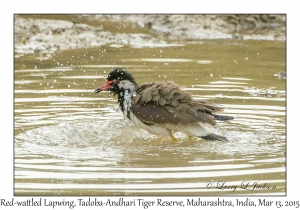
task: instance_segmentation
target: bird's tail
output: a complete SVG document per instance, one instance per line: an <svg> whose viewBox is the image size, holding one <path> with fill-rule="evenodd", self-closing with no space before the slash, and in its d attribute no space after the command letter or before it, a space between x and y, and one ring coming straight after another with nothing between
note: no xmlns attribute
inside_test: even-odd
<svg viewBox="0 0 300 210"><path fill-rule="evenodd" d="M205 140L210 140L223 141L227 141L229 140L225 137L212 133L204 128L203 125L199 124L184 124L179 126L177 125L168 124L166 125L169 130L178 131L184 133L189 136L191 137L196 136L196 137L200 137ZM171 137L173 140L172 136Z"/></svg>
<svg viewBox="0 0 300 210"><path fill-rule="evenodd" d="M217 120L222 121L226 121L234 119L234 117L230 116L221 115L217 115L213 114L213 117Z"/></svg>
<svg viewBox="0 0 300 210"><path fill-rule="evenodd" d="M202 139L206 140L221 141L227 141L229 140L225 137L218 135L217 135L213 133L210 134L205 136L201 136Z"/></svg>

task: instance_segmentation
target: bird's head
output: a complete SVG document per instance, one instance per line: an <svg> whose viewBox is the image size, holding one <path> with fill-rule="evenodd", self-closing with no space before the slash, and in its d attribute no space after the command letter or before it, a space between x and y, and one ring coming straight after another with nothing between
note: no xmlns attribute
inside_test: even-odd
<svg viewBox="0 0 300 210"><path fill-rule="evenodd" d="M124 89L125 86L124 85L128 83L129 85L130 83L135 86L136 84L135 80L134 79L130 73L122 69L120 69L118 68L109 73L107 79L106 83L95 90L94 93L98 93L102 91L109 91L115 93L113 94L118 94L123 91L120 89ZM122 82L120 81L126 81L126 83Z"/></svg>

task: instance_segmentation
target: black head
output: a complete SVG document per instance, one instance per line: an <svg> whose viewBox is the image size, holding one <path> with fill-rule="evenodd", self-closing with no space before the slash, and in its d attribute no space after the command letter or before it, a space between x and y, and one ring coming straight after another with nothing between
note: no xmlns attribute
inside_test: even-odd
<svg viewBox="0 0 300 210"><path fill-rule="evenodd" d="M128 80L135 84L136 84L135 80L134 79L130 73L122 69L118 68L108 74L107 81L106 83L98 88L93 92L97 93L103 91L110 91L114 93L115 94L119 94L120 92L118 85L121 80Z"/></svg>
<svg viewBox="0 0 300 210"><path fill-rule="evenodd" d="M118 95L118 102L123 113L125 109L124 106L124 92L125 90L121 88L119 88L118 84L119 84L121 80L128 80L133 83L136 84L135 80L134 79L130 73L122 69L117 68L108 74L107 80L106 83L95 90L94 93L97 93L103 91L109 91L113 93L114 95Z"/></svg>
<svg viewBox="0 0 300 210"><path fill-rule="evenodd" d="M122 69L116 68L118 69L116 69L109 73L107 79L109 81L111 81L115 79L122 81L120 80L128 80L136 84L136 82L135 82L133 77L132 77L131 73L128 72Z"/></svg>

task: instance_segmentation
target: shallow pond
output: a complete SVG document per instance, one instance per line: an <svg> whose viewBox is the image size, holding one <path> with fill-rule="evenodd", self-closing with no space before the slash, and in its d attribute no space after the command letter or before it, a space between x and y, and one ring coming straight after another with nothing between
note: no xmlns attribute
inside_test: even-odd
<svg viewBox="0 0 300 210"><path fill-rule="evenodd" d="M261 41L204 40L195 42L189 41L175 41L164 44L145 46L134 46L112 45L95 48L67 50L51 54L15 55L15 83L14 108L15 130L14 166L15 172L15 195L223 195L258 194L285 195L286 191L286 81L275 75L279 72L286 70L286 53L285 42ZM178 142L152 135L125 122L122 114L118 108L116 98L108 93L94 94L94 90L104 83L107 74L117 66L131 71L138 83L154 81L174 81L196 98L205 99L224 106L226 114L234 116L234 120L230 122L219 122L217 127L209 129L228 138L229 142L225 143L205 141L199 138L190 138L181 133L175 133Z"/></svg>

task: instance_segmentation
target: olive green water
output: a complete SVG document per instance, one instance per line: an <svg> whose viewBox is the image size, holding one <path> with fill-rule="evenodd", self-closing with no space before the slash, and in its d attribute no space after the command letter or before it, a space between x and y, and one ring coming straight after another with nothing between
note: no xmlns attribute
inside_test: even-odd
<svg viewBox="0 0 300 210"><path fill-rule="evenodd" d="M230 195L251 194L284 195L286 191L286 102L285 97L286 81L273 75L286 69L285 50L285 42L263 41L251 41L205 40L200 42L175 41L165 45L136 48L114 45L96 48L64 51L58 52L54 55L28 55L15 57L15 106L14 117L15 121L14 176L15 195ZM181 133L174 133L180 142L174 142L170 139L152 135L124 121L122 114L118 108L116 98L108 93L94 94L93 90L104 83L106 75L117 66L132 71L137 83L172 80L193 94L194 97L208 100L226 106L225 113L236 118L230 122L219 122L216 128L208 127L214 132L225 136L230 140L226 143L207 142L199 138L189 138Z"/></svg>

